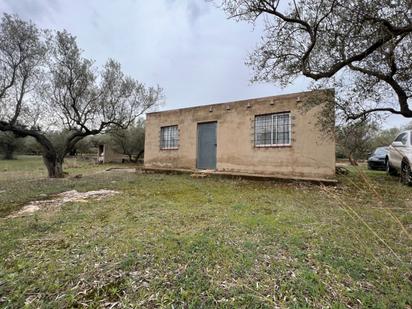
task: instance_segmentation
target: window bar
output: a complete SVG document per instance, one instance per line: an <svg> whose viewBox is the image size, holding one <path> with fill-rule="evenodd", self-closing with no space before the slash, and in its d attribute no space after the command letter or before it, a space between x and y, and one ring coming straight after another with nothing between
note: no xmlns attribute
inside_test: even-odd
<svg viewBox="0 0 412 309"><path fill-rule="evenodd" d="M258 140L257 135L258 127L257 118L255 118L255 132L254 136L255 140L255 145L259 144L258 143Z"/></svg>
<svg viewBox="0 0 412 309"><path fill-rule="evenodd" d="M288 117L288 132L289 130L288 135L288 144L291 144L291 136L292 132L291 129L292 131L291 126L291 116L289 112Z"/></svg>
<svg viewBox="0 0 412 309"><path fill-rule="evenodd" d="M274 115L272 115L271 120L272 120L271 127L271 139L270 144L273 144L273 136L274 122Z"/></svg>

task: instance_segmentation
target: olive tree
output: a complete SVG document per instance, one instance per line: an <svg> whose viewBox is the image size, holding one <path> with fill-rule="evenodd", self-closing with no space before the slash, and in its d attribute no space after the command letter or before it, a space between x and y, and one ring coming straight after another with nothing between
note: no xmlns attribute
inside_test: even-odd
<svg viewBox="0 0 412 309"><path fill-rule="evenodd" d="M374 137L378 134L378 127L376 123L372 121L368 120L359 120L347 123L343 125L337 126L336 131L336 135L337 153L342 153L345 157L349 159L351 165L358 165L357 159L365 158L370 151L372 150Z"/></svg>
<svg viewBox="0 0 412 309"><path fill-rule="evenodd" d="M85 137L107 132L115 128L126 128L146 111L156 105L162 99L162 90L158 87L148 87L123 73L120 64L113 60L109 59L102 69L98 69L92 60L83 57L74 37L65 31L59 32L41 31L33 23L24 21L17 17L4 14L0 26L0 131L10 132L20 137L31 136L41 145L43 158L49 177L63 177L63 158ZM51 131L65 132L56 146L46 134Z"/></svg>
<svg viewBox="0 0 412 309"><path fill-rule="evenodd" d="M145 134L144 121L140 119L135 123L131 125L126 129L119 128L114 130L110 133L110 141L116 151L125 155L129 157L130 162L136 162L143 155L144 151Z"/></svg>
<svg viewBox="0 0 412 309"><path fill-rule="evenodd" d="M261 44L251 53L247 62L254 70L254 81L276 82L282 85L288 84L301 74L316 81L315 87L335 87L338 98L336 102L346 119L359 119L376 112L387 112L412 118L412 110L410 106L412 91L412 0L295 0L291 1L281 0L221 0L220 4L230 17L251 22L263 19L264 31Z"/></svg>

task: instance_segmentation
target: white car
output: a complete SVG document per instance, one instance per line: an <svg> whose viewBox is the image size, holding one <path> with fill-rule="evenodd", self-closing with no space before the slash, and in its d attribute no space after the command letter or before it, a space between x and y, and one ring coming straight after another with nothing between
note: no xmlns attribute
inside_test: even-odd
<svg viewBox="0 0 412 309"><path fill-rule="evenodd" d="M386 158L386 167L388 175L397 175L399 172L401 177L401 182L405 184L412 185L412 173L411 169L412 163L412 130L408 130L400 133L389 147L388 150L388 154Z"/></svg>

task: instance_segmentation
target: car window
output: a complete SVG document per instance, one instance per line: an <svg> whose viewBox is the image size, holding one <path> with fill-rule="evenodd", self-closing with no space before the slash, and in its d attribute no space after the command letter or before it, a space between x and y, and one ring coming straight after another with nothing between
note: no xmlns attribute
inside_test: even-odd
<svg viewBox="0 0 412 309"><path fill-rule="evenodd" d="M373 154L377 156L385 156L387 152L386 148L377 148Z"/></svg>
<svg viewBox="0 0 412 309"><path fill-rule="evenodd" d="M402 133L394 140L397 141L402 142L403 145L406 145L407 143L407 133L405 132L403 133Z"/></svg>

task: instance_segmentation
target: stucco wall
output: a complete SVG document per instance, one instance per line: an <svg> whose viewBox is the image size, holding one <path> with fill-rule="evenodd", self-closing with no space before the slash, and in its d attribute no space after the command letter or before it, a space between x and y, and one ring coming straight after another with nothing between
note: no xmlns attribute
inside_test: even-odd
<svg viewBox="0 0 412 309"><path fill-rule="evenodd" d="M298 100L304 100L312 93L300 93L295 94L232 102L168 111L151 113L147 114L145 146L145 167L150 168L195 169L197 152L197 124L203 122L217 121L217 171L300 177L333 178L335 174L335 142L333 138L323 133L316 124L317 114L321 110L319 106L305 112L298 108ZM262 148L254 146L254 120L256 115L291 111L292 131L292 146ZM179 133L179 146L177 150L160 150L160 127L169 125L178 125Z"/></svg>

